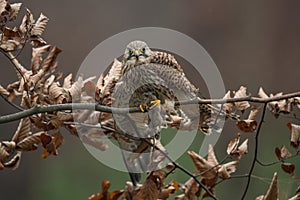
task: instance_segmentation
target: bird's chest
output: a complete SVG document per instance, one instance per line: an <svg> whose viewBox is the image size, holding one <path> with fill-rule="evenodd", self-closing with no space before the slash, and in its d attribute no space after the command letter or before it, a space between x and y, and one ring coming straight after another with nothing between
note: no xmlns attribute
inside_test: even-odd
<svg viewBox="0 0 300 200"><path fill-rule="evenodd" d="M136 68L126 72L122 77L120 81L117 85L117 88L115 92L114 98L124 104L124 106L127 101L127 105L134 106L139 106L142 102L146 102L150 100L160 99L163 103L165 99L172 99L173 95L172 91L167 86L165 83L157 73L151 70L148 70L144 68Z"/></svg>

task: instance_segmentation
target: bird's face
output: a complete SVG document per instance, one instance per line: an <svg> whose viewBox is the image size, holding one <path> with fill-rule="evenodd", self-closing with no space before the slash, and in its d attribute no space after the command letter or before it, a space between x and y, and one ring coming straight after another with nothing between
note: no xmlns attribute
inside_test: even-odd
<svg viewBox="0 0 300 200"><path fill-rule="evenodd" d="M123 59L127 64L135 65L144 64L148 62L151 58L152 52L151 50L145 42L141 41L133 41L128 44L125 51Z"/></svg>

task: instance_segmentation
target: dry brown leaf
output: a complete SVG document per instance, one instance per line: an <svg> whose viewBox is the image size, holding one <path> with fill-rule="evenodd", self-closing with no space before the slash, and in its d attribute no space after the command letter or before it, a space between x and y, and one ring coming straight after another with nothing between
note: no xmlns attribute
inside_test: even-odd
<svg viewBox="0 0 300 200"><path fill-rule="evenodd" d="M236 158L241 159L241 158L243 155L248 153L248 139L247 139L239 146L238 147L239 142L239 138L237 138L233 140L228 144L227 150L227 154L229 154L233 157Z"/></svg>
<svg viewBox="0 0 300 200"><path fill-rule="evenodd" d="M96 91L97 87L96 89L96 85L93 81L89 81L85 83L82 89L85 93L86 92L87 95L93 97L95 96Z"/></svg>
<svg viewBox="0 0 300 200"><path fill-rule="evenodd" d="M69 75L64 78L63 87L64 89L68 89L71 88L73 80L72 76L73 76L71 72Z"/></svg>
<svg viewBox="0 0 300 200"><path fill-rule="evenodd" d="M158 198L164 200L169 198L171 194L173 194L179 190L179 183L177 181L173 181L167 185L160 191L159 196Z"/></svg>
<svg viewBox="0 0 300 200"><path fill-rule="evenodd" d="M237 152L235 153L238 155L237 158L240 159L242 155L249 153L248 152L248 139L246 139L238 148Z"/></svg>
<svg viewBox="0 0 300 200"><path fill-rule="evenodd" d="M266 195L261 195L256 198L256 200L278 200L278 196L279 190L277 184L277 173L275 172L271 183L267 192Z"/></svg>
<svg viewBox="0 0 300 200"><path fill-rule="evenodd" d="M173 163L169 163L164 167L169 171L171 171L175 169L175 165Z"/></svg>
<svg viewBox="0 0 300 200"><path fill-rule="evenodd" d="M251 120L245 119L247 120L242 120L237 122L236 125L239 129L240 130L244 132L254 132L256 130L257 126L257 122L253 120Z"/></svg>
<svg viewBox="0 0 300 200"><path fill-rule="evenodd" d="M107 95L111 94L112 91L111 91L120 78L122 73L121 74L121 69L122 63L120 62L116 59L114 59L114 64L113 62L112 66L107 74L104 78L104 79L100 77L97 83L97 86L101 93L102 97Z"/></svg>
<svg viewBox="0 0 300 200"><path fill-rule="evenodd" d="M64 122L73 121L73 117L72 113L61 112L57 112L57 113L54 114L56 115L49 115L50 119L50 124L55 128L56 128L60 127L64 125Z"/></svg>
<svg viewBox="0 0 300 200"><path fill-rule="evenodd" d="M0 44L0 48L4 50L5 51L13 51L17 49L19 47L20 43L19 41L13 40L2 40Z"/></svg>
<svg viewBox="0 0 300 200"><path fill-rule="evenodd" d="M275 153L278 159L279 160L283 160L288 158L291 157L291 154L285 146L284 145L280 147L281 148L277 147L275 149Z"/></svg>
<svg viewBox="0 0 300 200"><path fill-rule="evenodd" d="M42 13L41 13L38 19L35 24L34 24L32 29L31 31L31 35L40 35L38 36L42 35L42 34L44 31L49 20L49 18L48 18Z"/></svg>
<svg viewBox="0 0 300 200"><path fill-rule="evenodd" d="M281 113L286 114L290 113L292 108L292 106L294 99L284 99L284 100L268 102L267 107L273 114L277 119L279 117ZM265 99L271 97L279 97L283 95L283 93L282 92L275 94L276 95L270 94L269 96L264 92L262 88L261 87L258 94L261 98Z"/></svg>
<svg viewBox="0 0 300 200"><path fill-rule="evenodd" d="M16 143L13 141L2 141L1 144L8 153L10 153L14 151L16 147Z"/></svg>
<svg viewBox="0 0 300 200"><path fill-rule="evenodd" d="M57 56L62 50L55 46L50 50L50 51L46 58L44 59L42 63L41 68L44 72L46 72L50 71L50 72L55 69L56 66L55 61Z"/></svg>
<svg viewBox="0 0 300 200"><path fill-rule="evenodd" d="M291 200L300 200L300 186L299 186L296 191L296 195L288 199Z"/></svg>
<svg viewBox="0 0 300 200"><path fill-rule="evenodd" d="M164 183L164 180L166 176L166 172L162 170L157 170L150 173L147 178L143 185L141 186L137 192L133 194L133 196L132 200L139 200L144 199L153 200L157 200L162 187Z"/></svg>
<svg viewBox="0 0 300 200"><path fill-rule="evenodd" d="M293 123L288 123L287 125L288 127L291 131L291 135L290 142L291 146L295 147L293 148L298 148L300 143L300 138L299 140L300 134L300 125L292 124Z"/></svg>
<svg viewBox="0 0 300 200"><path fill-rule="evenodd" d="M58 82L54 82L54 84L53 82L49 89L49 96L53 99L58 99L59 97L60 96L66 94L64 93L68 93L61 87L60 86Z"/></svg>
<svg viewBox="0 0 300 200"><path fill-rule="evenodd" d="M223 179L227 179L230 178L230 174L235 172L236 170L236 168L239 162L237 161L232 161L221 165L219 169L218 168L218 172Z"/></svg>
<svg viewBox="0 0 300 200"><path fill-rule="evenodd" d="M219 164L216 158L213 147L210 143L208 151L208 155L207 160L211 165L216 166Z"/></svg>
<svg viewBox="0 0 300 200"><path fill-rule="evenodd" d="M70 88L67 90L70 94L74 102L75 101L77 100L80 99L81 94L83 86L83 80L82 76L80 76L76 79L78 80L76 81L72 84L71 88Z"/></svg>
<svg viewBox="0 0 300 200"><path fill-rule="evenodd" d="M296 190L296 194L299 193L300 193L300 186L298 186L298 188Z"/></svg>
<svg viewBox="0 0 300 200"><path fill-rule="evenodd" d="M292 102L294 106L295 104L300 111L300 97L294 97Z"/></svg>
<svg viewBox="0 0 300 200"><path fill-rule="evenodd" d="M236 124L239 129L244 132L253 132L255 131L257 127L257 123L256 119L257 115L259 112L261 108L261 107L252 106L250 113L248 117L248 119L242 120L237 122Z"/></svg>
<svg viewBox="0 0 300 200"><path fill-rule="evenodd" d="M104 181L102 181L102 192L100 192L96 194L94 194L87 199L90 200L117 200L124 192L124 190L117 190L112 192L108 192L108 190L110 186L110 182L106 180Z"/></svg>
<svg viewBox="0 0 300 200"><path fill-rule="evenodd" d="M24 139L28 136L29 136L30 132L30 121L28 117L21 119L19 123L18 127L12 139L12 142L13 140L16 144L18 143Z"/></svg>
<svg viewBox="0 0 300 200"><path fill-rule="evenodd" d="M7 152L5 147L0 143L0 163L2 163L9 157L9 153Z"/></svg>
<svg viewBox="0 0 300 200"><path fill-rule="evenodd" d="M236 134L236 138L235 138L228 143L227 150L227 154L229 155L233 154L231 153L237 150L240 139L240 134L238 134L240 133Z"/></svg>
<svg viewBox="0 0 300 200"><path fill-rule="evenodd" d="M0 23L1 27L5 25L6 24L8 20L8 16L9 14L8 10L10 7L10 6L6 0L1 0L0 3Z"/></svg>
<svg viewBox="0 0 300 200"><path fill-rule="evenodd" d="M234 104L234 103L227 103L223 104L223 108L222 106L223 110L227 113L229 113L233 110ZM231 91L229 91L224 95L223 99L227 99L231 98Z"/></svg>
<svg viewBox="0 0 300 200"><path fill-rule="evenodd" d="M288 199L289 200L300 200L300 194L296 194L296 195Z"/></svg>
<svg viewBox="0 0 300 200"><path fill-rule="evenodd" d="M45 53L49 51L51 47L50 45L46 45L44 46L33 48L32 49L32 55L31 62L31 66L33 73L36 73L37 71L40 67L42 61L42 57Z"/></svg>
<svg viewBox="0 0 300 200"><path fill-rule="evenodd" d="M0 85L0 94L8 96L10 94L5 88Z"/></svg>
<svg viewBox="0 0 300 200"><path fill-rule="evenodd" d="M295 170L295 165L290 163L282 163L281 166L282 170L285 172L290 174L293 179L295 176L294 172Z"/></svg>
<svg viewBox="0 0 300 200"><path fill-rule="evenodd" d="M19 28L19 29L24 35L31 32L32 27L34 23L33 15L32 14L30 10L28 9L26 9L26 15L23 17L22 22Z"/></svg>
<svg viewBox="0 0 300 200"><path fill-rule="evenodd" d="M238 110L242 111L242 112L248 108L249 106L250 108L250 105L248 101L243 101L241 102L235 102L234 105L235 103L235 108ZM241 86L238 91L235 91L234 94L234 98L239 98L246 97L248 96L246 92L247 88L243 86Z"/></svg>
<svg viewBox="0 0 300 200"><path fill-rule="evenodd" d="M38 144L41 143L40 137L40 133L41 134L45 132L39 132L28 136L19 142L17 144L16 149L22 151L29 151L36 150L38 148Z"/></svg>
<svg viewBox="0 0 300 200"><path fill-rule="evenodd" d="M16 170L19 166L21 158L22 152L20 151L18 151L14 157L13 157L8 161L3 164L4 166L8 168L12 168L12 170Z"/></svg>
<svg viewBox="0 0 300 200"><path fill-rule="evenodd" d="M203 178L212 179L216 177L217 173L217 169L213 166L216 166L212 164L196 153L192 151L188 151L189 156L190 156L194 163L197 169L201 174L201 175Z"/></svg>
<svg viewBox="0 0 300 200"><path fill-rule="evenodd" d="M54 137L44 133L43 132L40 136L41 141L44 148L42 155L43 160L44 159L48 157L48 156L52 154L53 155L58 155L57 146L56 146Z"/></svg>
<svg viewBox="0 0 300 200"><path fill-rule="evenodd" d="M264 92L264 91L262 87L259 88L258 96L261 98L266 99L270 97Z"/></svg>
<svg viewBox="0 0 300 200"><path fill-rule="evenodd" d="M13 3L15 4L10 4L11 9L10 10L9 17L9 21L15 21L17 19L18 13L22 4L23 3Z"/></svg>
<svg viewBox="0 0 300 200"><path fill-rule="evenodd" d="M250 115L249 113L248 120L256 120L256 118L261 109L261 106L258 106L258 107L254 105L251 107Z"/></svg>
<svg viewBox="0 0 300 200"><path fill-rule="evenodd" d="M184 189L185 197L189 198L187 199L196 200L200 195L199 186L197 182L192 178L190 178L184 185Z"/></svg>
<svg viewBox="0 0 300 200"><path fill-rule="evenodd" d="M48 78L47 79L44 84L44 93L47 94L48 94L49 88L54 82L56 77L53 75L52 75Z"/></svg>

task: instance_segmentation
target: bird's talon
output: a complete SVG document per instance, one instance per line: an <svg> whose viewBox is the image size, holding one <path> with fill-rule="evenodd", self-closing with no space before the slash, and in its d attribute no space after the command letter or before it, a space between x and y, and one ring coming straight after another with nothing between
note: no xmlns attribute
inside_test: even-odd
<svg viewBox="0 0 300 200"><path fill-rule="evenodd" d="M154 100L153 99L150 103L152 104L149 106L149 109L152 109L158 105L161 104L161 101L158 99Z"/></svg>
<svg viewBox="0 0 300 200"><path fill-rule="evenodd" d="M139 107L142 112L145 112L144 106L141 104L140 103Z"/></svg>

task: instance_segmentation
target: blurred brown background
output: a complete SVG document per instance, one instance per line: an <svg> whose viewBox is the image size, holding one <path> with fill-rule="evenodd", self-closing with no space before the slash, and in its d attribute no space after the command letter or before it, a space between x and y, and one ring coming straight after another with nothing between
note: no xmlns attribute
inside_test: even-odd
<svg viewBox="0 0 300 200"><path fill-rule="evenodd" d="M50 18L44 37L50 44L55 44L64 51L59 57L59 69L65 73L75 73L86 56L98 43L115 34L133 28L150 26L174 29L188 35L200 43L209 53L217 65L222 75L226 89L235 90L244 85L248 87L250 93L255 95L261 85L267 93L299 91L300 61L300 1L269 1L235 1L231 0L225 1L140 1L136 0L124 1L95 1L89 0L78 2L65 0L57 1L44 1L32 0L23 2L23 13L25 7L30 8L36 19L41 11ZM20 167L15 171L5 170L0 172L0 199L6 200L21 199L39 200L44 199L86 199L90 195L99 191L102 178L111 180L113 189L121 189L128 177L125 173L118 172L102 165L89 154L79 140L65 132L65 143L59 151L59 156L55 157L51 156L45 160L41 160L41 151L37 152L24 153ZM273 153L274 146L289 145L289 132L285 125L290 119L282 119L276 120L268 113L259 144L260 159L270 163L276 159ZM300 182L299 177L300 171L296 171L296 179L289 179L289 175L280 172L280 166L276 165L268 168L256 167L248 199L252 199L256 196L265 192L275 170L279 171L281 199L285 199L293 194ZM221 199L239 199L245 185L244 179L235 179L222 184L216 192ZM3 55L0 55L1 73L1 84L4 85L16 79L13 68ZM217 144L217 156L220 161L225 154L224 144L231 139L237 130L230 127L224 131L224 139ZM1 125L1 139L10 139L16 128L17 122ZM251 159L252 139L250 135L249 147L251 152L241 161L243 168L238 170L238 174L247 174ZM26 49L19 57L23 64L28 66L30 62L30 50ZM16 111L1 100L1 115ZM177 171L174 176L178 180L187 180L186 176ZM190 160L186 160L186 167L191 170L194 168ZM299 157L292 162L300 164Z"/></svg>

